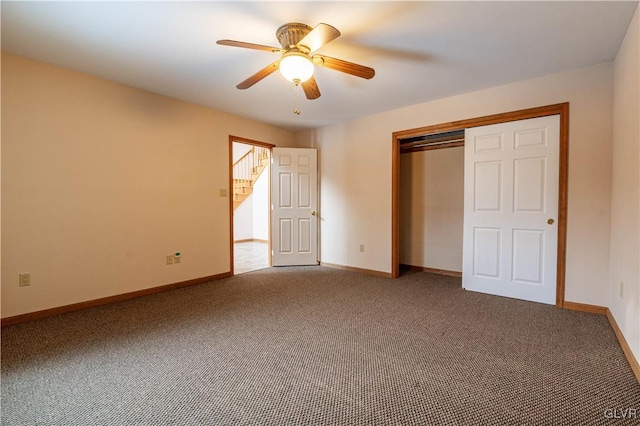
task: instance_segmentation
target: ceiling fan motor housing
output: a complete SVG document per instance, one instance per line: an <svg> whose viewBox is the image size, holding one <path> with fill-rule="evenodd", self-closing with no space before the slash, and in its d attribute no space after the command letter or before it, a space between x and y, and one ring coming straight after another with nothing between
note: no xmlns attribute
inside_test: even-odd
<svg viewBox="0 0 640 426"><path fill-rule="evenodd" d="M283 49L288 50L295 48L298 43L313 29L311 26L301 23L288 23L279 27L276 33L276 35Z"/></svg>

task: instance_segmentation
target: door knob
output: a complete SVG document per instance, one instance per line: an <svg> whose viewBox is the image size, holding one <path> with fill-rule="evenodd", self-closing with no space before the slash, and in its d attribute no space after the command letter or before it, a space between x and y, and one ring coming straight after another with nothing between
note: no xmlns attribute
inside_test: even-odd
<svg viewBox="0 0 640 426"><path fill-rule="evenodd" d="M311 215L316 216L317 216L317 214L315 210L311 212Z"/></svg>
<svg viewBox="0 0 640 426"><path fill-rule="evenodd" d="M551 225L555 222L554 219L551 218L547 220L547 222L550 226Z"/></svg>

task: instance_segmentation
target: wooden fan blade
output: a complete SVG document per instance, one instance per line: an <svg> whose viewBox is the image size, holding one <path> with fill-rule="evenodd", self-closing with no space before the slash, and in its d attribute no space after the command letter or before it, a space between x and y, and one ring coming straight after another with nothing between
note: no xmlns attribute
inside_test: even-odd
<svg viewBox="0 0 640 426"><path fill-rule="evenodd" d="M375 70L372 68L346 61L322 55L315 55L311 58L315 64L321 65L331 69L350 74L359 77L367 79L373 78L375 74Z"/></svg>
<svg viewBox="0 0 640 426"><path fill-rule="evenodd" d="M306 98L310 100L316 99L320 97L320 92L318 88L317 83L313 75L311 78L301 84L304 91Z"/></svg>
<svg viewBox="0 0 640 426"><path fill-rule="evenodd" d="M313 52L341 35L339 31L331 25L320 23L301 40L297 45L298 47L303 46L308 49L308 53Z"/></svg>
<svg viewBox="0 0 640 426"><path fill-rule="evenodd" d="M232 40L228 40L218 40L216 44L237 47L246 48L256 50L266 51L274 53L284 53L284 50L280 48L250 43Z"/></svg>
<svg viewBox="0 0 640 426"><path fill-rule="evenodd" d="M271 74L277 70L278 70L280 61L279 60L272 63L266 67L262 69L236 86L237 88L242 90L250 87Z"/></svg>

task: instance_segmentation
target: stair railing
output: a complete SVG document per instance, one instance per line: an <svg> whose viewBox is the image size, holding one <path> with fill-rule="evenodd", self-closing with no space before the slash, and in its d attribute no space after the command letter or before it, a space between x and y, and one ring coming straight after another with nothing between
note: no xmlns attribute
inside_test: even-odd
<svg viewBox="0 0 640 426"><path fill-rule="evenodd" d="M254 177L251 175L259 173L259 168L262 164L262 160L268 158L268 149L260 146L254 146L233 164L233 179L237 180L241 180L254 182L257 176Z"/></svg>
<svg viewBox="0 0 640 426"><path fill-rule="evenodd" d="M253 146L252 148L236 161L233 165L233 179L238 180L251 181L251 174L254 162L254 152L255 150Z"/></svg>

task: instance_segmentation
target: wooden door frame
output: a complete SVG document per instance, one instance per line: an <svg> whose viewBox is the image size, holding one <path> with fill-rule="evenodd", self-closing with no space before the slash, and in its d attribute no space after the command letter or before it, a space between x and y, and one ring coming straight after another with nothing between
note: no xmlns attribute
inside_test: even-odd
<svg viewBox="0 0 640 426"><path fill-rule="evenodd" d="M445 132L475 127L554 115L559 115L560 121L559 159L558 230L556 280L556 306L564 308L565 296L566 243L567 225L568 175L569 123L569 102L550 105L468 119L444 123L423 127L393 132L392 139L392 278L398 278L400 269L399 242L400 228L400 139L435 133Z"/></svg>
<svg viewBox="0 0 640 426"><path fill-rule="evenodd" d="M229 135L229 178L228 187L229 209L230 237L230 275L234 276L234 242L233 197L233 143L235 142L268 148L270 152L270 160L272 150L276 145L236 136ZM268 233L269 237L268 241L268 253L271 254L271 209L269 209L268 216L269 226ZM271 165L269 165L269 205L271 205ZM269 265L271 265L271 257L269 254Z"/></svg>

